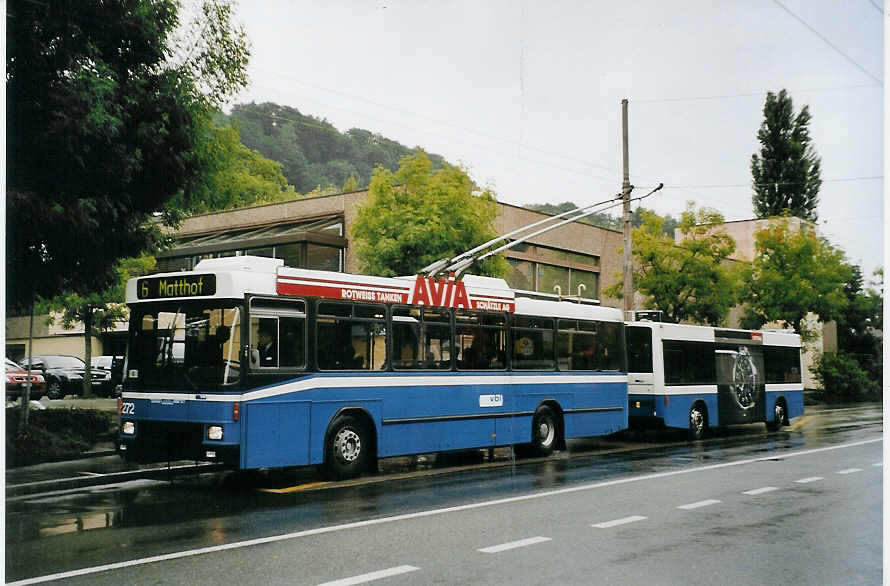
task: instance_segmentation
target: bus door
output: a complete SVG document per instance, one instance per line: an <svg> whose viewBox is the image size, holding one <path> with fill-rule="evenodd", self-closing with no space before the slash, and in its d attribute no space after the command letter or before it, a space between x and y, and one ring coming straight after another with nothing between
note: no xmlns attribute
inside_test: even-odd
<svg viewBox="0 0 890 586"><path fill-rule="evenodd" d="M644 326L627 326L625 332L627 349L628 373L629 417L658 417L654 376L652 342L652 329Z"/></svg>
<svg viewBox="0 0 890 586"><path fill-rule="evenodd" d="M765 389L763 349L759 344L750 343L742 343L738 341L724 341L718 343L715 350L716 372L718 387L718 402L719 420L721 424L749 423L764 420Z"/></svg>

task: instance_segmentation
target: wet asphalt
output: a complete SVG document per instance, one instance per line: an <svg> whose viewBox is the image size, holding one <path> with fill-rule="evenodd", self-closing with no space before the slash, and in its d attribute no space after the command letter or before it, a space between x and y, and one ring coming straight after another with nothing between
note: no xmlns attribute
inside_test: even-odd
<svg viewBox="0 0 890 586"><path fill-rule="evenodd" d="M748 552L749 562L729 562L749 584L767 576L843 577L845 583L880 583L881 469L873 465L880 457L883 413L879 404L840 409L808 408L807 414L779 433L767 433L762 425L730 427L700 442L687 442L680 434L655 433L571 442L568 450L545 460L514 460L509 450L497 450L491 460L484 451L445 458L403 458L383 461L381 474L343 483L325 483L313 469L246 474L188 469L155 478L122 478L116 474L131 468L112 455L6 473L7 487L62 478L99 478L112 472L112 482L86 487L49 487L47 491L6 497L6 581L14 581L193 550L429 511L569 489L664 474L650 489L630 485L593 510L586 503L597 501L553 497L530 502L515 520L509 516L478 527L478 515L464 523L431 519L429 527L398 528L396 523L345 530L340 541L285 540L231 550L232 558L241 560L240 570L218 575L210 553L177 562L165 561L83 575L66 581L87 583L108 582L219 583L237 574L247 583L316 583L361 573L362 567L374 568L377 556L409 549L442 526L455 522L454 534L479 537L491 531L492 542L509 536L555 538L534 533L556 531L552 523L534 521L545 508L554 517L574 518L573 510L592 519L625 512L640 511L661 500L660 483L674 495L718 493L726 496L726 486L741 487L776 478L768 465L754 464L707 471L705 483L678 483L674 473L716 465L766 458L765 462L780 462L785 455L864 441L871 444L790 459L816 465L867 452L869 478L864 475L855 495L821 490L819 483L795 485L792 477L780 479L797 491L783 493L783 508L797 507L796 517L832 533L819 544L872 543L877 535L878 548L861 547L856 550L857 563L837 574L838 562L822 559L828 566L803 575L756 561L768 556L755 545L767 538L793 558L808 559L803 529L786 522L788 531L772 528L769 509L729 514L739 532L711 527L724 548ZM433 553L451 548L460 550L444 557L460 557L461 540L448 539L419 549L413 567L427 567L385 579L394 583L459 582L500 583L543 583L547 575L471 564L453 568ZM633 583L628 568L652 568L651 559L663 559L670 567L662 570L663 583L674 583L681 577L672 566L683 563L661 550L662 545L684 551L664 538L654 539L650 531L617 545L609 541L609 564L597 566L604 582ZM590 583L586 561L579 559L574 572L569 561L559 567L563 583ZM302 573L295 574L278 563L263 563L267 554L312 558ZM834 511L851 507L842 516L862 519L853 530L836 520ZM709 583L716 575L713 568L683 579L691 583ZM350 552L349 560L335 554L338 542ZM652 555L641 560L641 547ZM674 509L668 502L654 509ZM704 558L695 564L710 567Z"/></svg>

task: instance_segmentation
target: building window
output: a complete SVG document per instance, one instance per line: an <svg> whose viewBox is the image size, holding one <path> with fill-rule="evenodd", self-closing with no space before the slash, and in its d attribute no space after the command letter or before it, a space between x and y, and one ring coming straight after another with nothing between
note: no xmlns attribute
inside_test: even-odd
<svg viewBox="0 0 890 586"><path fill-rule="evenodd" d="M322 245L311 243L307 243L307 268L314 269L332 271L342 271L341 254L341 249L335 247Z"/></svg>

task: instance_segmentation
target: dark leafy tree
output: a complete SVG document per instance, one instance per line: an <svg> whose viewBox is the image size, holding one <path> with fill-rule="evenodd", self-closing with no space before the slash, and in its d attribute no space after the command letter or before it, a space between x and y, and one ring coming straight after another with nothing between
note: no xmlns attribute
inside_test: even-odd
<svg viewBox="0 0 890 586"><path fill-rule="evenodd" d="M33 320L34 299L73 295L85 298L109 287L117 277L115 266L120 258L136 256L155 247L161 236L156 223L147 221L158 211L166 222L173 223L183 214L183 208L167 205L174 196L184 193L184 209L188 209L193 186L203 172L198 129L226 99L246 84L247 43L244 31L232 25L229 0L203 0L194 19L182 22L179 3L175 0L47 0L42 2L11 0L7 5L7 160L6 211L7 215L6 296L8 312L29 306ZM29 409L22 409L24 425Z"/></svg>
<svg viewBox="0 0 890 586"><path fill-rule="evenodd" d="M752 154L751 165L754 192L753 199L755 213L758 218L778 216L786 213L812 221L817 221L818 192L821 186L821 161L813 147L809 131L811 116L806 105L795 116L791 98L783 88L777 95L769 91L763 110L763 121L756 135L760 145L760 154Z"/></svg>
<svg viewBox="0 0 890 586"><path fill-rule="evenodd" d="M179 3L173 0L49 0L42 2L11 0L7 6L7 306L26 305L34 294L50 298L64 291L82 294L103 289L115 280L114 262L123 257L136 256L156 243L158 231L147 219L178 193L186 193L202 172L200 159L195 150L198 125L227 97L245 85L248 50L244 31L231 24L231 8L226 0L205 0L194 22L180 22ZM175 220L177 210L165 209L167 219Z"/></svg>
<svg viewBox="0 0 890 586"><path fill-rule="evenodd" d="M883 376L882 360L883 354L882 337L878 335L883 326L883 270L875 272L879 280L876 288L865 286L860 268L856 266L850 266L850 276L844 286L844 294L847 299L847 308L836 316L839 351L847 354L851 359L856 360L867 373L872 380L882 382Z"/></svg>

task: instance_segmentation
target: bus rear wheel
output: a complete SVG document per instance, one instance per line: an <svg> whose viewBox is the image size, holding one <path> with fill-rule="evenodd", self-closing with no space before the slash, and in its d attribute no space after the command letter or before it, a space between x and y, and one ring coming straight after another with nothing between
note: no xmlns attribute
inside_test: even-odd
<svg viewBox="0 0 890 586"><path fill-rule="evenodd" d="M338 417L333 423L326 443L325 460L325 471L327 476L334 479L342 479L355 478L365 471L368 465L371 443L369 434L364 424L355 417L348 415Z"/></svg>
<svg viewBox="0 0 890 586"><path fill-rule="evenodd" d="M787 415L784 404L780 401L777 401L774 407L774 420L770 422L766 422L767 429L770 431L776 431L784 425L788 425L787 419Z"/></svg>
<svg viewBox="0 0 890 586"><path fill-rule="evenodd" d="M556 417L552 409L546 406L541 406L535 412L532 423L532 440L531 449L535 456L545 457L551 455L555 448L558 438L558 426Z"/></svg>
<svg viewBox="0 0 890 586"><path fill-rule="evenodd" d="M701 403L694 404L690 410L689 419L689 435L692 440L702 440L708 427L707 408Z"/></svg>

